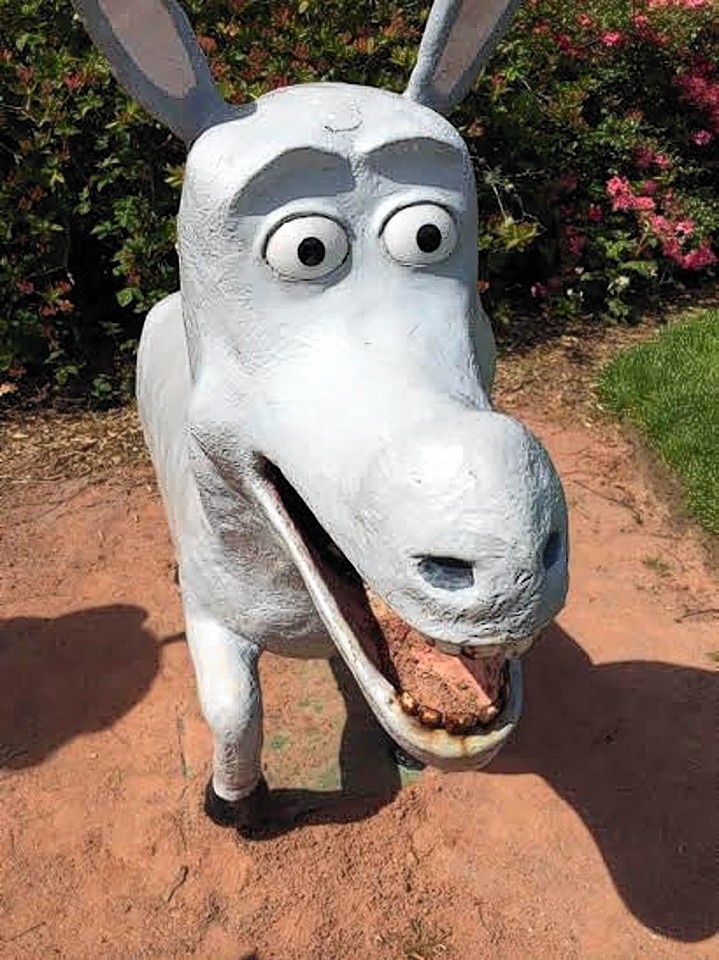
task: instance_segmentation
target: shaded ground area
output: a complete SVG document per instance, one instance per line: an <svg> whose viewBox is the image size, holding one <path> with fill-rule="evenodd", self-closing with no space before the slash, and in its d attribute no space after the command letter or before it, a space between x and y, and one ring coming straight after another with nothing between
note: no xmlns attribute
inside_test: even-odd
<svg viewBox="0 0 719 960"><path fill-rule="evenodd" d="M719 648L719 593L692 530L673 528L664 503L656 497L630 444L614 429L559 407L527 415L520 388L506 395L548 446L565 481L572 523L572 591L569 606L526 661L527 706L518 737L486 771L448 776L430 771L402 784L370 716L339 665L263 658L266 775L275 792L279 827L251 844L210 824L201 814L201 794L209 771L209 740L196 703L165 526L150 475L143 465L74 479L14 482L2 494L0 677L0 956L12 958L212 958L216 960L507 958L710 957L717 956L717 677L712 656Z"/></svg>

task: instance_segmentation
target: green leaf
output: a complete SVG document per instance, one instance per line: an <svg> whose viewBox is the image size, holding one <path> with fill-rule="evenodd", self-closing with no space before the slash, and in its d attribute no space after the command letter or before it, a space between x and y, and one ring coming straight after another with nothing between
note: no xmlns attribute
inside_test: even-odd
<svg viewBox="0 0 719 960"><path fill-rule="evenodd" d="M133 301L136 292L131 288L124 288L118 292L116 296L118 302L121 307L126 307Z"/></svg>

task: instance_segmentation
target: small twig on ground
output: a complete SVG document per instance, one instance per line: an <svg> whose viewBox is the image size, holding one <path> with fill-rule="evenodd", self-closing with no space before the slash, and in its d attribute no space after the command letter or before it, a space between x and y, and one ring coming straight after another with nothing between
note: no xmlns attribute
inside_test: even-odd
<svg viewBox="0 0 719 960"><path fill-rule="evenodd" d="M704 609L699 609L686 611L685 613L674 619L678 623L691 618L704 615L710 615L715 616L719 615L719 608L706 608Z"/></svg>
<svg viewBox="0 0 719 960"><path fill-rule="evenodd" d="M571 482L581 487L596 496L610 503L612 503L627 509L632 515L638 525L643 525L644 521L639 511L632 503L627 500L611 496L596 490L578 479L571 479Z"/></svg>
<svg viewBox="0 0 719 960"><path fill-rule="evenodd" d="M30 933L46 925L46 921L41 921L13 936L5 940L6 943L14 942L25 936Z"/></svg>
<svg viewBox="0 0 719 960"><path fill-rule="evenodd" d="M186 781L189 777L189 770L184 751L183 738L184 740L184 728L183 719L178 710L176 708L176 724L178 747L180 758L180 766L183 777Z"/></svg>
<svg viewBox="0 0 719 960"><path fill-rule="evenodd" d="M21 521L22 523L31 522L36 522L47 517L56 511L65 507L79 496L91 488L92 484L84 484L68 497L53 501L49 507L40 513L35 513L30 517ZM87 504L83 505L82 509L88 509L104 501L104 497ZM73 511L67 510L68 513Z"/></svg>
<svg viewBox="0 0 719 960"><path fill-rule="evenodd" d="M171 902L172 899L177 891L185 882L189 873L189 869L187 865L183 864L179 870L176 878L169 890L165 898L167 903Z"/></svg>

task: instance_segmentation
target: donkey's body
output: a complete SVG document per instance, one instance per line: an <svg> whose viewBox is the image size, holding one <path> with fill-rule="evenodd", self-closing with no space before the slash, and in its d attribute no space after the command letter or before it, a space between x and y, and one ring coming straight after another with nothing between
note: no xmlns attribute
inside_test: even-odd
<svg viewBox="0 0 719 960"><path fill-rule="evenodd" d="M190 376L180 294L176 293L162 301L149 313L142 336L138 358L137 395L144 431L159 481L182 578L183 596L195 607L209 611L232 633L251 638L263 649L287 656L332 656L334 648L294 563L283 548L267 519L248 498L232 494L232 533L240 549L228 550L218 530L214 511L206 515L188 455L187 432L192 383Z"/></svg>
<svg viewBox="0 0 719 960"><path fill-rule="evenodd" d="M481 59L467 45L460 20L474 4L443 0L435 7L407 97L336 83L279 90L240 110L218 103L181 14L169 0L153 0L153 26L180 72L158 71L141 28L118 0L83 2L94 37L109 51L121 80L193 145L189 154L178 226L181 291L153 309L143 335L137 372L140 413L162 489L178 559L187 630L203 710L214 734L215 760L207 810L219 819L237 813L259 782L262 710L256 663L263 649L293 655L340 652L381 724L400 746L421 760L451 769L481 766L497 752L513 728L521 710L521 670L516 659L563 604L566 588L566 514L561 487L545 451L522 426L492 410L488 397L494 370L494 340L476 293L477 204L470 157L459 135L432 107L448 108L470 83ZM442 653L507 664L505 689L488 726L416 703L382 664L381 639L367 607L363 584L385 603L401 625L433 647L427 662L440 680L458 670ZM482 12L481 32L489 44L512 4L494 0ZM467 666L479 687L493 671Z"/></svg>

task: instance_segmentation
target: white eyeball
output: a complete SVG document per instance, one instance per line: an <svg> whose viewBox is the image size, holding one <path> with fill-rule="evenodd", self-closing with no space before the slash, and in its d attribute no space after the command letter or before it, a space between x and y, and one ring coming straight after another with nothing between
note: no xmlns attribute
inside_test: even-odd
<svg viewBox="0 0 719 960"><path fill-rule="evenodd" d="M312 280L329 275L343 263L349 253L349 242L346 232L336 221L324 216L312 215L294 218L281 224L268 239L265 250L265 257L270 266L286 280Z"/></svg>
<svg viewBox="0 0 719 960"><path fill-rule="evenodd" d="M386 249L393 258L403 264L410 265L426 265L440 262L448 258L456 247L458 238L457 228L453 219L446 209L436 204L424 203L406 207L393 214L385 224L382 236Z"/></svg>

